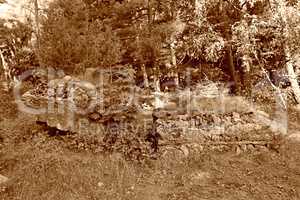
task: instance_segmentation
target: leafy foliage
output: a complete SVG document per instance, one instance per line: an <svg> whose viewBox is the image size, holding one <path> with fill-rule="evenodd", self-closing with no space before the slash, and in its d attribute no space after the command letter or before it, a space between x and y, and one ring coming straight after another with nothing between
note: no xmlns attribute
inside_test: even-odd
<svg viewBox="0 0 300 200"><path fill-rule="evenodd" d="M41 56L45 65L65 69L70 71L74 71L76 66L78 68L97 67L102 66L104 67L114 65L120 61L121 51L120 42L110 27L97 20L91 22L89 21L88 8L82 1L79 0L75 1L58 1L52 4L51 5L48 11L47 16L43 23L43 28L41 46Z"/></svg>
<svg viewBox="0 0 300 200"><path fill-rule="evenodd" d="M20 72L25 70L37 64L36 58L31 48L31 37L32 31L31 27L27 24L16 20L2 20L0 23L0 42L2 46L6 49L4 53L5 53L5 59L9 64L13 68Z"/></svg>
<svg viewBox="0 0 300 200"><path fill-rule="evenodd" d="M219 67L233 80L233 74L242 76L236 80L243 79L244 71L249 71L250 76L261 72L261 66L267 70L284 68L285 60L284 46L288 46L294 58L299 52L299 25L300 19L299 14L300 4L291 0L287 1L283 0L278 1L256 0L247 1L235 0L226 1L214 0L199 1L185 0L178 2L169 0L165 1L157 0L145 1L141 0L125 1L121 0L107 1L83 0L53 0L42 17L40 45L38 53L41 63L47 66L67 70L67 72L80 72L87 68L93 67L102 68L111 67L117 64L132 64L138 72L142 65L146 67L146 71L151 78L156 68L163 68L158 71L160 78L172 71L180 74L176 65L181 64L180 69L184 71L192 63L194 68L200 63L208 69L202 70L214 72L214 67ZM31 38L31 29L25 30L28 25L17 22L13 22L14 26L9 33L4 28L1 35L11 35L5 39L7 43L12 44L12 38L20 37L21 41L14 44L12 49L19 49L15 52L16 58L14 62L18 65L25 60L31 60L31 65L37 65L34 53L23 48ZM286 10L286 22L282 20L281 10ZM230 72L229 63L233 63L234 72ZM228 52L229 46L233 52ZM231 61L227 60L231 57Z"/></svg>

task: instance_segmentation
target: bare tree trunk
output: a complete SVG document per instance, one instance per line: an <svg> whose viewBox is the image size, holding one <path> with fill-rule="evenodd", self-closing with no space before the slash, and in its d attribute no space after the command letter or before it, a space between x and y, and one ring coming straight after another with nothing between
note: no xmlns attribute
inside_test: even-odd
<svg viewBox="0 0 300 200"><path fill-rule="evenodd" d="M4 70L4 74L7 82L8 82L10 77L9 76L9 69L8 64L5 60L4 56L1 49L0 50L0 54L2 65Z"/></svg>
<svg viewBox="0 0 300 200"><path fill-rule="evenodd" d="M39 20L39 7L38 0L34 0L35 17L36 31L37 44L37 48L39 51L40 43L40 32L39 23L40 25Z"/></svg>
<svg viewBox="0 0 300 200"><path fill-rule="evenodd" d="M146 68L145 63L142 63L141 68L143 75L144 88L149 88L149 82ZM148 9L148 27L150 30L151 18L152 13L151 11L150 0L148 0L148 5L147 3ZM137 35L136 39L139 45L140 40L139 35ZM136 27L140 30L142 29L141 24L139 24L139 27Z"/></svg>
<svg viewBox="0 0 300 200"><path fill-rule="evenodd" d="M146 69L145 64L141 64L143 65L141 66L143 74L144 88L149 88L149 84L148 77Z"/></svg>
<svg viewBox="0 0 300 200"><path fill-rule="evenodd" d="M0 50L0 55L3 68L4 72L5 80L4 85L5 83L5 90L7 90L8 91L10 87L11 80L11 76L10 75L8 63L6 62L3 54L1 48Z"/></svg>
<svg viewBox="0 0 300 200"><path fill-rule="evenodd" d="M286 59L289 61L286 63L286 67L290 83L291 83L292 90L294 94L295 98L295 99L297 102L297 104L300 104L300 90L297 78L297 75L295 74L293 65L291 61L291 56L289 51L286 47L285 49Z"/></svg>
<svg viewBox="0 0 300 200"><path fill-rule="evenodd" d="M240 89L237 75L236 74L235 66L233 60L232 47L230 43L227 48L227 53L228 65L230 73L231 78L234 84L234 89L233 87L234 93L238 94L240 93Z"/></svg>
<svg viewBox="0 0 300 200"><path fill-rule="evenodd" d="M153 79L154 83L154 88L155 92L161 92L160 87L160 82L159 73L159 69L156 67L155 66L153 75L154 81Z"/></svg>
<svg viewBox="0 0 300 200"><path fill-rule="evenodd" d="M155 109L164 107L164 104L162 100L161 99L160 81L159 74L159 69L158 67L154 67L154 71L153 75L154 79L153 82L154 80L154 105Z"/></svg>
<svg viewBox="0 0 300 200"><path fill-rule="evenodd" d="M174 42L173 40L170 46L171 56L171 62L173 69L172 69L174 73L173 75L175 79L175 83L177 88L179 85L179 78L177 64L176 59L176 55Z"/></svg>
<svg viewBox="0 0 300 200"><path fill-rule="evenodd" d="M35 26L36 43L35 50L38 62L40 67L42 66L42 61L40 55L40 29L39 12L39 7L38 0L33 0L34 6L34 10L35 24L36 28Z"/></svg>
<svg viewBox="0 0 300 200"><path fill-rule="evenodd" d="M149 28L152 23L152 11L151 2L150 1L152 0L148 0L147 4L148 10L148 24Z"/></svg>
<svg viewBox="0 0 300 200"><path fill-rule="evenodd" d="M243 91L244 90L248 95L251 89L252 85L250 77L250 63L248 59L248 58L249 57L244 55L243 57L242 70L242 74L241 79Z"/></svg>

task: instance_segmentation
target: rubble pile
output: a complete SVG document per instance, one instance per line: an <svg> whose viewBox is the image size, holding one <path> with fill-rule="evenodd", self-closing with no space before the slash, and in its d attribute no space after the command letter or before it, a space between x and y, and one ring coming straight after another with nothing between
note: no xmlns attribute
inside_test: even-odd
<svg viewBox="0 0 300 200"><path fill-rule="evenodd" d="M144 152L142 145L149 140L155 150L161 147L170 146L184 146L190 148L197 146L201 149L208 147L221 150L230 149L234 146L244 150L251 149L260 146L266 147L273 142L274 133L269 131L269 125L264 124L256 115L255 111L243 98L229 96L215 84L199 86L192 90L177 91L173 94L163 93L158 97L142 91L135 86L133 74L118 69L105 73L98 85L96 81L83 81L77 78L66 76L61 79L54 79L45 84L41 84L33 90L29 91L23 95L24 102L33 107L39 106L46 108L46 112L37 115L37 121L57 130L85 136L97 136L97 140L106 143L106 149L116 149L125 144L127 149L132 145L134 150L140 153ZM157 109L153 108L155 99L159 97L164 106Z"/></svg>

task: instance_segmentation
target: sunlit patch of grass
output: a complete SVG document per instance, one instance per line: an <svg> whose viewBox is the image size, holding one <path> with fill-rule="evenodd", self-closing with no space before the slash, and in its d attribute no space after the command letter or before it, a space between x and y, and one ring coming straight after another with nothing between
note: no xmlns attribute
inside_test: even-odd
<svg viewBox="0 0 300 200"><path fill-rule="evenodd" d="M296 186L300 184L298 165L300 161L297 156L299 146L290 144L283 147L279 153L271 151L252 154L243 153L238 155L231 153L191 153L187 156L183 157L173 154L155 160L147 159L140 163L125 160L122 154L103 155L88 153L75 153L63 147L56 146L56 144L48 143L38 146L26 141L17 147L5 149L2 153L0 159L1 168L0 173L8 177L10 181L1 186L0 199L25 200L96 199L178 199L196 199L202 197L209 199L233 198L237 199L249 195L254 199L259 199L260 195L270 195L274 200L283 197L290 197L296 199L300 194ZM277 186L281 186L280 194Z"/></svg>
<svg viewBox="0 0 300 200"><path fill-rule="evenodd" d="M5 192L0 193L1 199L44 199L97 199L120 199L129 198L134 194L130 193L139 179L139 173L134 164L126 161L122 157L114 156L97 156L89 153L75 154L71 152L59 149L49 152L42 149L31 147L27 148L23 146L18 152L7 152L8 154L1 159L2 163L11 162L12 167L7 169L3 169L10 179L6 186Z"/></svg>

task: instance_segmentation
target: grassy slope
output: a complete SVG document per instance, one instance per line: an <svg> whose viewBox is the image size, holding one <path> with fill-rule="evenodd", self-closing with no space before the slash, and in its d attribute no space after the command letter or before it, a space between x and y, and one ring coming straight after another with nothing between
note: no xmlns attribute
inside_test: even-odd
<svg viewBox="0 0 300 200"><path fill-rule="evenodd" d="M186 158L180 158L172 155L158 160L147 160L141 164L125 161L121 156L116 154L107 156L91 154L87 152L79 153L70 151L63 142L47 135L27 116L17 114L15 106L11 102L11 98L1 91L0 113L1 111L0 132L0 174L10 177L8 183L0 185L0 199L7 200L19 199L24 200L68 200L121 199L211 199L215 200L260 199L300 199L300 144L285 144L278 153L271 151L236 155L235 153L191 154Z"/></svg>

